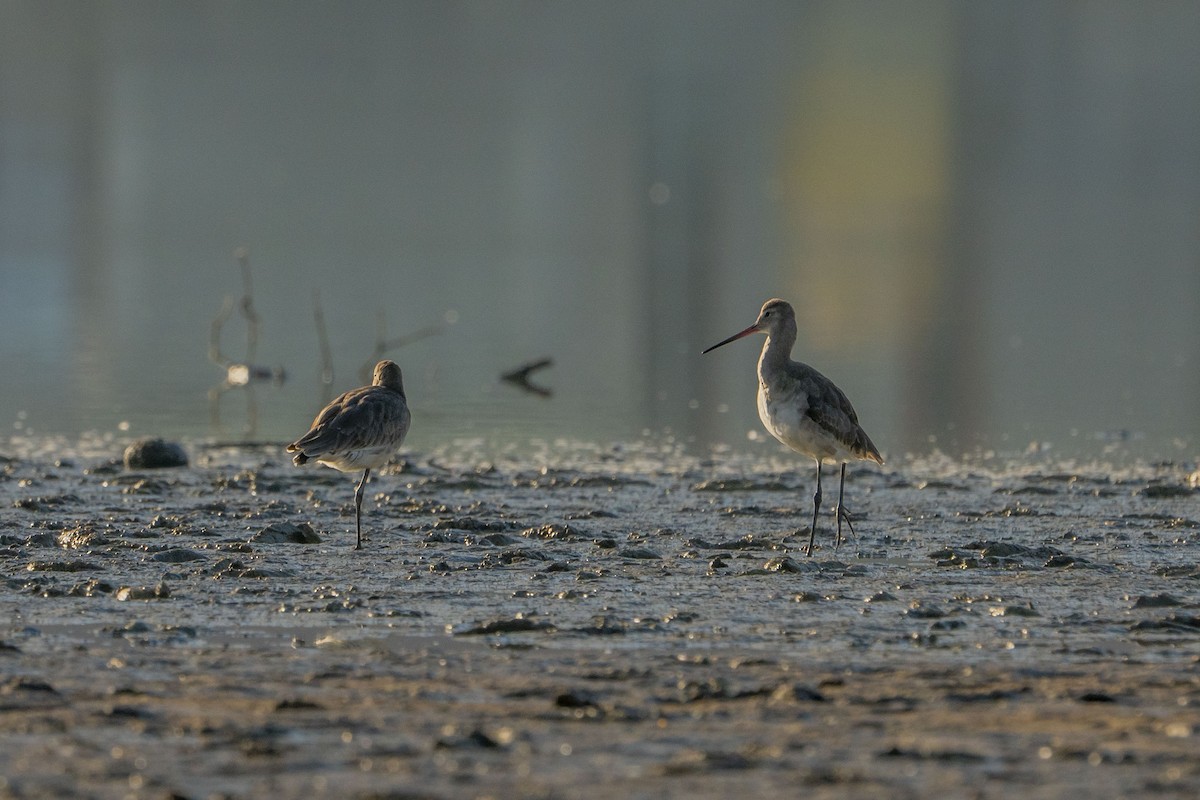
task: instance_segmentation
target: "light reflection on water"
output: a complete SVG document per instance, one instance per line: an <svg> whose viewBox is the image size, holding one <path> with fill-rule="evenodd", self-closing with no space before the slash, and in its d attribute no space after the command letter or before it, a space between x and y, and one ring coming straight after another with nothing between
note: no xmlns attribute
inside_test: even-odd
<svg viewBox="0 0 1200 800"><path fill-rule="evenodd" d="M660 399L656 412L646 410L657 401L616 393L606 399L558 385L566 371L557 366L540 375L538 380L555 390L551 398L532 395L501 381L498 373L461 389L418 374L406 377L414 423L404 449L423 453L446 446L473 447L480 455L515 447L526 454L557 440L600 443L663 442L699 453L728 449L778 457L782 469L810 472L810 461L783 448L765 433L753 413L753 386L737 385L730 389L750 410L726 406L715 412L733 422L713 433L702 424L697 402L682 404ZM78 378L78 385L108 385L106 403L89 402L86 390L62 390L59 384L29 393L43 400L35 405L14 402L6 433L17 436L60 434L70 440L78 435L109 436L121 441L140 436L164 436L193 441L251 441L287 443L304 431L319 408L326 391L314 374L290 377L282 384L269 382L231 389L218 397L216 423L209 391L220 383L221 371L203 362L189 383L160 380L148 372L135 372L144 382L114 389L110 382ZM908 449L890 449L891 441L882 446L889 461L917 454L945 452L971 460L1012 459L1037 463L1046 458L1123 463L1145 460L1190 461L1196 458L1190 438L1149 436L1137 430L1073 431L1048 440L1004 434L965 441L934 435ZM256 407L257 427L250 429L249 403ZM752 378L753 364L743 365ZM349 387L337 382L335 392ZM390 354L404 363L403 354Z"/></svg>

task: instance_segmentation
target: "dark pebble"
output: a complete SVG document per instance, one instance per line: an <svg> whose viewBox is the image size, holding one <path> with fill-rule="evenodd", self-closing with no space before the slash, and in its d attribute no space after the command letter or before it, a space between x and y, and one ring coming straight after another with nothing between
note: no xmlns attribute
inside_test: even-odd
<svg viewBox="0 0 1200 800"><path fill-rule="evenodd" d="M19 691L26 692L39 692L44 693L57 694L57 691L50 684L40 680L22 677L17 677L11 679L0 685L0 694L8 694Z"/></svg>
<svg viewBox="0 0 1200 800"><path fill-rule="evenodd" d="M480 544L484 544L496 547L510 547L523 542L520 538L504 533L493 533L482 537L478 540Z"/></svg>
<svg viewBox="0 0 1200 800"><path fill-rule="evenodd" d="M1031 603L1026 605L1005 605L997 615L994 611L992 615L1001 616L1038 617L1041 615L1032 607Z"/></svg>
<svg viewBox="0 0 1200 800"><path fill-rule="evenodd" d="M820 692L798 683L781 683L772 690L768 699L771 704L805 702L825 702L826 698Z"/></svg>
<svg viewBox="0 0 1200 800"><path fill-rule="evenodd" d="M1200 630L1200 616L1192 616L1172 613L1160 620L1142 620L1132 625L1130 630L1161 630L1190 631Z"/></svg>
<svg viewBox="0 0 1200 800"><path fill-rule="evenodd" d="M481 635L506 633L552 631L556 628L551 622L519 617L509 619L500 619L469 626L464 626L454 630L454 635Z"/></svg>
<svg viewBox="0 0 1200 800"><path fill-rule="evenodd" d="M27 563L26 570L33 572L41 571L66 572L95 571L100 568L98 564L91 562L80 560L74 560L70 561L38 561Z"/></svg>
<svg viewBox="0 0 1200 800"><path fill-rule="evenodd" d="M188 465L187 454L179 444L159 438L143 438L133 442L125 449L123 458L125 467L129 469L146 469L184 467Z"/></svg>
<svg viewBox="0 0 1200 800"><path fill-rule="evenodd" d="M662 557L659 554L648 548L640 547L628 547L619 551L619 555L625 558L633 559L650 560L660 559Z"/></svg>
<svg viewBox="0 0 1200 800"><path fill-rule="evenodd" d="M458 736L442 737L435 742L435 747L439 749L459 749L469 747L496 748L501 746L499 742L481 730L476 729L464 736Z"/></svg>
<svg viewBox="0 0 1200 800"><path fill-rule="evenodd" d="M306 700L300 699L286 699L278 702L275 707L275 711L312 710L319 710L324 708L321 704Z"/></svg>
<svg viewBox="0 0 1200 800"><path fill-rule="evenodd" d="M115 598L119 601L165 599L170 597L170 591L168 586L164 583L160 583L156 586L122 587L116 593Z"/></svg>
<svg viewBox="0 0 1200 800"><path fill-rule="evenodd" d="M1012 557L1025 554L1029 552L1029 548L1016 544L1000 542L985 542L981 548L981 556L985 558L1003 558Z"/></svg>
<svg viewBox="0 0 1200 800"><path fill-rule="evenodd" d="M74 585L66 592L67 596L74 597L94 597L101 594L110 594L118 588L105 581L97 579L92 580Z"/></svg>
<svg viewBox="0 0 1200 800"><path fill-rule="evenodd" d="M275 544L280 543L313 544L320 543L321 539L309 523L305 522L297 524L283 522L270 524L250 538L250 542L257 544Z"/></svg>
<svg viewBox="0 0 1200 800"><path fill-rule="evenodd" d="M787 556L772 558L765 562L762 569L771 572L795 573L812 572L820 570L818 566L808 561L801 562Z"/></svg>
<svg viewBox="0 0 1200 800"><path fill-rule="evenodd" d="M1194 494L1195 490L1187 486L1163 484L1148 485L1141 493L1143 497L1152 498L1164 498L1185 497Z"/></svg>
<svg viewBox="0 0 1200 800"><path fill-rule="evenodd" d="M155 715L147 710L133 706L121 705L117 705L109 709L104 715L109 718L118 719L152 719Z"/></svg>
<svg viewBox="0 0 1200 800"><path fill-rule="evenodd" d="M936 606L926 605L919 601L914 601L906 611L906 616L918 619L939 619L946 616L946 612Z"/></svg>
<svg viewBox="0 0 1200 800"><path fill-rule="evenodd" d="M1080 702L1099 703L1111 703L1116 702L1114 697L1106 693L1100 692L1088 692L1083 694L1078 698Z"/></svg>
<svg viewBox="0 0 1200 800"><path fill-rule="evenodd" d="M153 554L148 559L156 562L175 563L180 563L205 559L204 555L193 550L185 548L173 548Z"/></svg>
<svg viewBox="0 0 1200 800"><path fill-rule="evenodd" d="M1134 608L1143 608L1162 607L1177 606L1181 605L1180 600L1169 594L1165 594L1146 595L1138 596L1134 604Z"/></svg>
<svg viewBox="0 0 1200 800"><path fill-rule="evenodd" d="M434 524L434 528L443 530L447 529L454 530L478 532L503 532L517 529L519 525L513 522L498 520L487 520L471 517L458 517L460 518L443 519L439 520Z"/></svg>
<svg viewBox="0 0 1200 800"><path fill-rule="evenodd" d="M559 694L555 699L555 705L559 707L568 708L581 708L599 705L596 700L586 692L578 691L570 691Z"/></svg>

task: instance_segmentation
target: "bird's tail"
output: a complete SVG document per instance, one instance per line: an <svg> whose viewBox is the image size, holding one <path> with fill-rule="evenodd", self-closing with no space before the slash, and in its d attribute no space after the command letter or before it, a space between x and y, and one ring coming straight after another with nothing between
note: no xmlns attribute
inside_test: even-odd
<svg viewBox="0 0 1200 800"><path fill-rule="evenodd" d="M298 466L302 466L310 460L310 457L301 450L296 450L293 459L294 464ZM288 447L289 451L293 451L291 447Z"/></svg>

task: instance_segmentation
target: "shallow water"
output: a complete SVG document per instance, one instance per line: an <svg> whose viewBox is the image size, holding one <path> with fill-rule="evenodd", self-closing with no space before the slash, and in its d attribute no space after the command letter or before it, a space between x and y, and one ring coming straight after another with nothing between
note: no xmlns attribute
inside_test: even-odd
<svg viewBox="0 0 1200 800"><path fill-rule="evenodd" d="M86 786L96 797L171 791L187 796L327 793L368 796L419 784L423 796L592 796L600 786L632 796L758 794L803 784L816 796L883 787L916 796L966 792L980 781L1049 797L1068 784L1133 795L1192 796L1200 787L1194 744L1200 732L1200 472L1187 463L1059 463L1035 457L957 461L937 455L850 471L846 493L856 535L835 549L831 516L837 481L828 474L815 556L806 558L812 472L785 456L765 458L720 451L699 458L670 445L643 442L609 447L560 442L481 456L475 441L411 455L372 478L364 504L365 550L353 551L353 475L291 465L280 447L236 448L189 443L190 468L134 472L120 467L121 441L92 436L81 440L13 439L0 453L0 558L4 564L0 723L13 744L0 756L7 793L44 797ZM270 543L264 529L307 523L318 543ZM72 768L50 771L42 761L51 754Z"/></svg>

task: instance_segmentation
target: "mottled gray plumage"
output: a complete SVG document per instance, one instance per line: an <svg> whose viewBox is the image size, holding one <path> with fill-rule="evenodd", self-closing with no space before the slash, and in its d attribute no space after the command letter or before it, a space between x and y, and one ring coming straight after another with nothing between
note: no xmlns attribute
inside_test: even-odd
<svg viewBox="0 0 1200 800"><path fill-rule="evenodd" d="M392 459L402 445L409 428L410 418L400 369L393 361L383 360L375 366L372 385L348 391L331 401L315 418L309 431L286 448L295 455L292 461L301 466L311 460L344 471L365 470L355 490L357 549L361 549L361 510L362 494L372 468L380 467Z"/></svg>
<svg viewBox="0 0 1200 800"><path fill-rule="evenodd" d="M764 304L755 324L707 349L704 353L754 333L766 333L767 337L758 362L758 406L760 421L773 436L793 450L813 458L817 463L817 485L808 554L812 554L815 538L816 521L821 501L821 464L826 461L841 462L841 485L837 510L837 544L841 539L841 524L844 519L850 525L849 515L842 505L846 461L867 460L882 464L882 457L859 422L855 410L842 390L813 367L790 359L797 332L794 310L785 300L771 299Z"/></svg>

